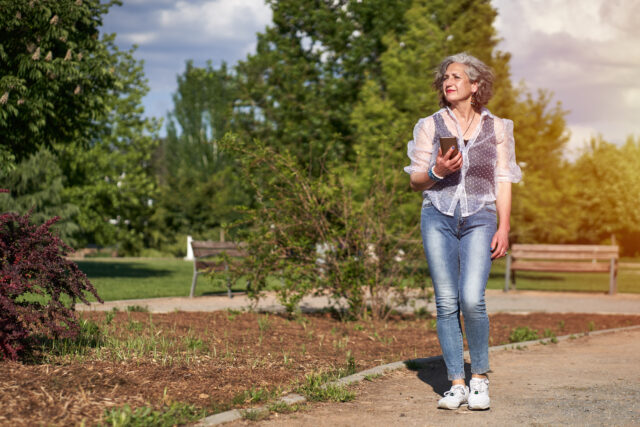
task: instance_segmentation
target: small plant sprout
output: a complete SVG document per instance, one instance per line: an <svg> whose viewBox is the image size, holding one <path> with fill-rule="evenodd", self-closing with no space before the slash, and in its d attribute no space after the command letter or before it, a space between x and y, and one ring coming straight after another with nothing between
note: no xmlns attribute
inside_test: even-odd
<svg viewBox="0 0 640 427"><path fill-rule="evenodd" d="M558 328L560 331L564 331L565 326L565 322L564 320L560 320L558 323Z"/></svg>
<svg viewBox="0 0 640 427"><path fill-rule="evenodd" d="M258 318L258 326L261 333L265 332L269 329L270 325L269 315L267 314Z"/></svg>
<svg viewBox="0 0 640 427"><path fill-rule="evenodd" d="M539 338L538 331L530 329L529 327L517 327L513 330L509 336L509 340L511 343L515 343L536 340Z"/></svg>

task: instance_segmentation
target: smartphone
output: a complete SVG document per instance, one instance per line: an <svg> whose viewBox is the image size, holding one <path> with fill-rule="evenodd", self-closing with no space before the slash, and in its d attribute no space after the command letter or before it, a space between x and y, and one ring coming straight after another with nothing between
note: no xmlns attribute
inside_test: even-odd
<svg viewBox="0 0 640 427"><path fill-rule="evenodd" d="M440 148L441 146L443 157L452 146L454 149L453 154L452 152L451 158L457 155L458 151L457 138L455 137L440 137Z"/></svg>

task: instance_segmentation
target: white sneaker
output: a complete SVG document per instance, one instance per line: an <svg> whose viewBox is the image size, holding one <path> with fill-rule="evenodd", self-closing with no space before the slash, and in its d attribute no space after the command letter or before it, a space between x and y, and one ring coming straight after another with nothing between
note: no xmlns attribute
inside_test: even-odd
<svg viewBox="0 0 640 427"><path fill-rule="evenodd" d="M484 379L478 378L472 378L470 382L470 393L468 397L468 409L475 410L482 410L490 408L489 387L489 380L485 378Z"/></svg>
<svg viewBox="0 0 640 427"><path fill-rule="evenodd" d="M443 398L439 400L438 404L438 408L449 409L457 409L463 404L467 403L469 395L469 388L463 385L453 385L450 390L445 392Z"/></svg>

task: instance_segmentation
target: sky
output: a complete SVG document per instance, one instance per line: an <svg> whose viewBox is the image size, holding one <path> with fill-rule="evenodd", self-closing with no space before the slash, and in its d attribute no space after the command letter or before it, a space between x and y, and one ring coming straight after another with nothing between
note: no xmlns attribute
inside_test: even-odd
<svg viewBox="0 0 640 427"><path fill-rule="evenodd" d="M607 141L622 144L630 134L640 138L640 26L633 20L640 15L640 0L491 0L498 13L495 26L501 41L499 49L511 53L512 77L515 83L524 82L529 90L546 89L568 111L567 122L571 135L567 154L578 153L591 136L600 135ZM103 31L117 33L116 42L121 49L129 49L134 43L139 45L134 57L144 60L150 91L144 101L147 116L164 117L172 108L172 95L177 88L176 77L184 71L186 61L191 58L196 66L204 66L209 59L217 67L223 60L231 65L255 50L257 34L271 22L271 10L260 0L123 0L123 6L114 6L104 20Z"/></svg>

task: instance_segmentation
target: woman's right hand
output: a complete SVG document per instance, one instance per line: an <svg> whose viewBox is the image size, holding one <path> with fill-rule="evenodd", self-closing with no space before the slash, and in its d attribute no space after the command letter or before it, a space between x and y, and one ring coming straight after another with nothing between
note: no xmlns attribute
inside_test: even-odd
<svg viewBox="0 0 640 427"><path fill-rule="evenodd" d="M453 147L443 154L440 147L434 168L435 174L444 178L444 177L461 169L463 163L461 151L455 150ZM454 156L453 154L454 151L458 151Z"/></svg>

